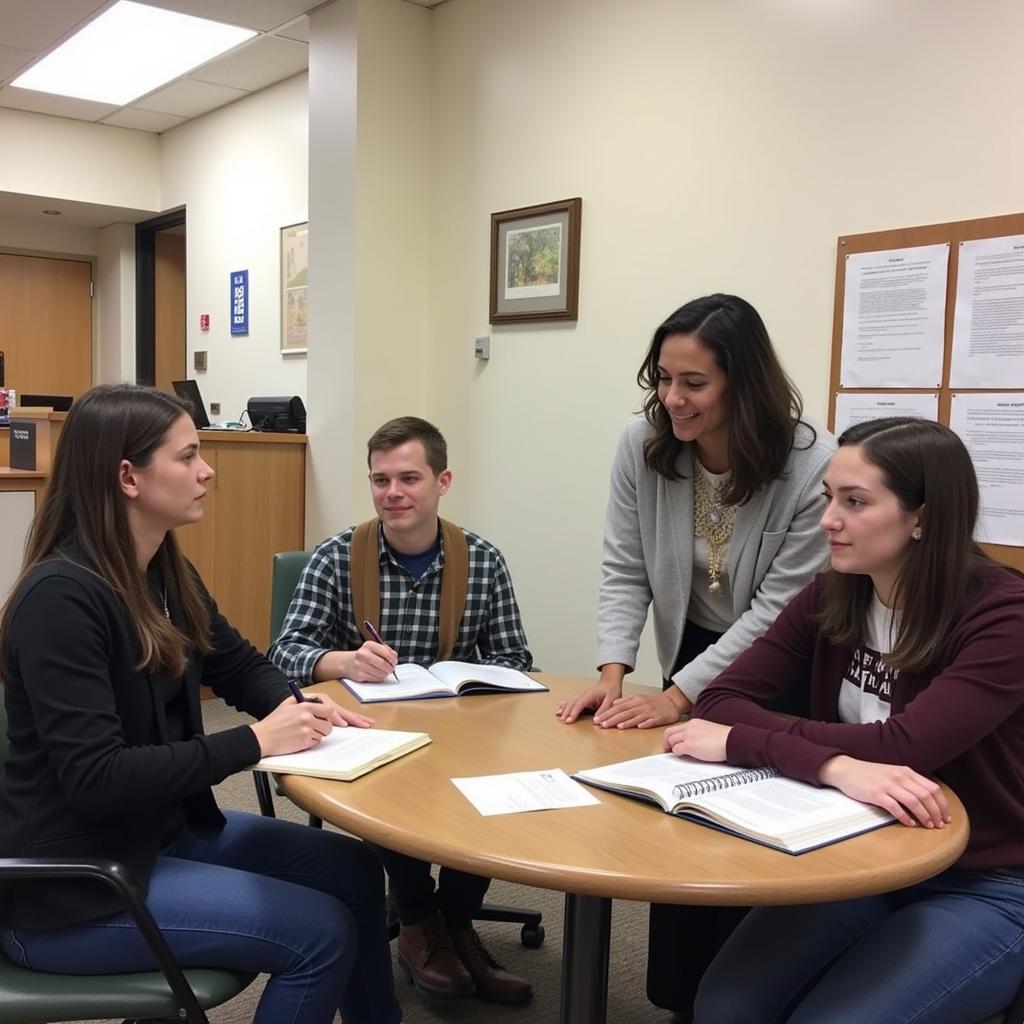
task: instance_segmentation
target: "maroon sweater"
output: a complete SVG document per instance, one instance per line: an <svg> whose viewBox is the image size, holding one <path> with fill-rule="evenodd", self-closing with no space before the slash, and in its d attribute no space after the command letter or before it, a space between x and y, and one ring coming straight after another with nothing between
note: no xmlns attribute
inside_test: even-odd
<svg viewBox="0 0 1024 1024"><path fill-rule="evenodd" d="M980 592L971 598L952 629L936 668L925 676L900 673L893 687L890 719L880 723L846 724L839 721L837 708L841 681L853 651L830 644L820 633L813 613L819 602L820 580L815 580L782 611L773 626L712 683L700 696L693 715L732 726L727 743L727 761L740 766L772 766L789 777L817 784L819 768L832 756L843 753L862 760L905 765L946 782L962 801L970 817L972 835L957 868L1024 867L1024 580L1008 571L996 568L986 573ZM810 720L783 720L760 706L793 685L810 686Z"/></svg>

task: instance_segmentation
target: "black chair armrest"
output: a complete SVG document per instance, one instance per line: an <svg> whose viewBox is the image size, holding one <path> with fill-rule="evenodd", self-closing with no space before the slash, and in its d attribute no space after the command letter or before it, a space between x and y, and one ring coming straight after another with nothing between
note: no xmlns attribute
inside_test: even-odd
<svg viewBox="0 0 1024 1024"><path fill-rule="evenodd" d="M68 860L63 858L0 858L0 880L9 880L35 878L87 878L101 881L114 889L124 907L128 910L170 987L179 1008L179 1016L191 1022L206 1022L207 1019L181 969L176 962L159 928L147 907L138 886L121 863L105 859ZM182 1009L187 1016L182 1017Z"/></svg>

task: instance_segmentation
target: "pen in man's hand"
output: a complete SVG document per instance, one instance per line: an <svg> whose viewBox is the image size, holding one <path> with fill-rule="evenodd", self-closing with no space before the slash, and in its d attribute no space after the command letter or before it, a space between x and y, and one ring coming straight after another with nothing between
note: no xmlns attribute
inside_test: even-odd
<svg viewBox="0 0 1024 1024"><path fill-rule="evenodd" d="M316 695L308 696L304 695L300 686L294 679L288 679L287 683L295 699L299 703L307 702L318 703L322 703L321 698Z"/></svg>
<svg viewBox="0 0 1024 1024"><path fill-rule="evenodd" d="M379 644L383 646L388 646L382 638L373 623L368 619L363 621L363 626L371 635L374 640ZM397 681L397 664L392 668L392 673Z"/></svg>

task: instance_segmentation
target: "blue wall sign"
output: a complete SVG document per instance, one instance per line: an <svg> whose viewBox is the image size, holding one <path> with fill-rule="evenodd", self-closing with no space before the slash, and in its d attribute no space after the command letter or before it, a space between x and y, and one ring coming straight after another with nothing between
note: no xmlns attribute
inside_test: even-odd
<svg viewBox="0 0 1024 1024"><path fill-rule="evenodd" d="M231 300L230 331L232 335L249 334L249 270L239 270L231 273Z"/></svg>

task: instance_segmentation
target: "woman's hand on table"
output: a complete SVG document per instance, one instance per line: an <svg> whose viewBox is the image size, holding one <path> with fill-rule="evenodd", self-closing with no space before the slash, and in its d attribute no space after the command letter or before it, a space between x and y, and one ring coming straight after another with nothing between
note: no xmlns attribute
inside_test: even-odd
<svg viewBox="0 0 1024 1024"><path fill-rule="evenodd" d="M942 828L951 820L948 804L939 784L906 766L864 761L845 755L836 755L824 763L819 771L818 778L821 783L838 789L848 796L884 809L906 826L922 825L928 828Z"/></svg>
<svg viewBox="0 0 1024 1024"><path fill-rule="evenodd" d="M678 722L681 716L691 710L692 704L679 688L671 685L665 692L651 695L633 694L615 699L610 705L595 713L594 724L602 728L616 728L621 729L636 728L645 729L663 726Z"/></svg>
<svg viewBox="0 0 1024 1024"><path fill-rule="evenodd" d="M592 686L559 703L555 710L556 717L566 724L570 724L576 721L581 714L588 710L592 710L599 713L611 705L621 692L621 684L614 681L599 681Z"/></svg>
<svg viewBox="0 0 1024 1024"><path fill-rule="evenodd" d="M666 730L663 741L663 750L681 757L686 756L702 761L725 762L727 742L731 727L701 719L694 719L674 726Z"/></svg>

